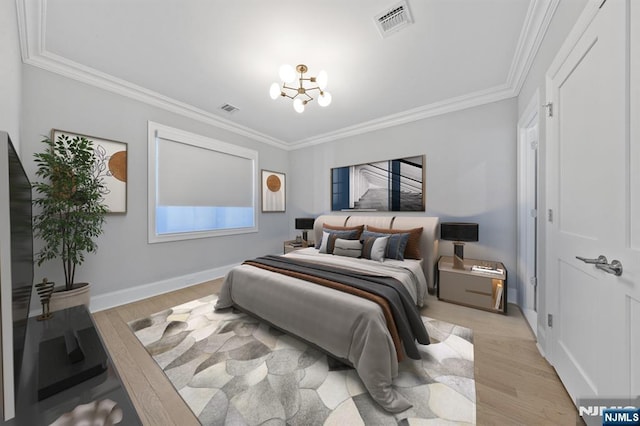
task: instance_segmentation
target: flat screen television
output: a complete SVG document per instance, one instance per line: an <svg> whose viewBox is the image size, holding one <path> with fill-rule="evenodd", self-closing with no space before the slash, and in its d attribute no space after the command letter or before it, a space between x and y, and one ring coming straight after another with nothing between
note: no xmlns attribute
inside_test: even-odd
<svg viewBox="0 0 640 426"><path fill-rule="evenodd" d="M0 296L2 340L2 414L5 420L12 418L15 412L15 395L18 385L26 334L28 317L34 277L34 267L32 221L32 194L30 182L17 153L7 133L0 131Z"/></svg>

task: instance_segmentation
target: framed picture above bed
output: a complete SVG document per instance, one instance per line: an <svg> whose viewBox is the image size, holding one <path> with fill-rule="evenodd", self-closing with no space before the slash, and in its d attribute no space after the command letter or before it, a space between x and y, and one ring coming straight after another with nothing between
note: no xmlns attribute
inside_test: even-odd
<svg viewBox="0 0 640 426"><path fill-rule="evenodd" d="M262 212L285 212L286 205L285 200L286 187L285 186L285 175L286 174L267 170L262 170L261 176L262 186Z"/></svg>
<svg viewBox="0 0 640 426"><path fill-rule="evenodd" d="M331 203L333 211L353 210L368 211L425 211L426 155L416 156L335 168L331 168Z"/></svg>

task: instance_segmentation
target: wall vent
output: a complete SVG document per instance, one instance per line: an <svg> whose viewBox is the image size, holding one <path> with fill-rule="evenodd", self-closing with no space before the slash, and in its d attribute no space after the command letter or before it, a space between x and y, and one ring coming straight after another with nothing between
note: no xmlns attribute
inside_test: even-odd
<svg viewBox="0 0 640 426"><path fill-rule="evenodd" d="M231 114L239 110L239 108L227 103L223 105L219 108L226 112Z"/></svg>
<svg viewBox="0 0 640 426"><path fill-rule="evenodd" d="M402 2L398 3L389 9L385 10L374 17L375 23L383 38L400 30L413 22L406 0Z"/></svg>

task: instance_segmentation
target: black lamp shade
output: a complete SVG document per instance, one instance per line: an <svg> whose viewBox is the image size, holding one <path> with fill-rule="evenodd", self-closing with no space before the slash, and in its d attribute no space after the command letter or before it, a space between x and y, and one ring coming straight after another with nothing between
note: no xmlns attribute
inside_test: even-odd
<svg viewBox="0 0 640 426"><path fill-rule="evenodd" d="M478 231L479 227L477 223L455 222L443 222L441 225L441 240L464 242L473 242L478 241Z"/></svg>
<svg viewBox="0 0 640 426"><path fill-rule="evenodd" d="M308 230L313 229L313 227L315 219L313 218L296 218L295 221L295 229L302 230Z"/></svg>
<svg viewBox="0 0 640 426"><path fill-rule="evenodd" d="M304 241L308 241L308 235L307 230L309 230L313 229L313 227L315 219L313 218L296 218L295 221L295 229L302 230L303 230L302 234L302 238Z"/></svg>

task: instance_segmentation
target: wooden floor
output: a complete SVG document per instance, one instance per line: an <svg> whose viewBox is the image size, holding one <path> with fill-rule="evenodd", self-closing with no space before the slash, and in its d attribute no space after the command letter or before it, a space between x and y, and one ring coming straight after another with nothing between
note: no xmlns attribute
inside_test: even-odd
<svg viewBox="0 0 640 426"><path fill-rule="evenodd" d="M538 352L533 335L521 313L515 305L509 305L509 314L505 316L464 307L439 301L432 296L421 314L474 329L476 394L477 400L477 425L576 425L576 409L553 369ZM198 421L176 391L127 326L128 322L194 299L218 292L222 280L217 280L96 313L94 317L102 336L143 423L147 425L199 425Z"/></svg>

